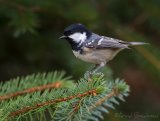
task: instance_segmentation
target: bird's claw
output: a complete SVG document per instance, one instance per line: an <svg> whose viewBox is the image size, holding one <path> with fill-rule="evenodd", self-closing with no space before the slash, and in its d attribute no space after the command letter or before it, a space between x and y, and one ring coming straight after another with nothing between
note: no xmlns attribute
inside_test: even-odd
<svg viewBox="0 0 160 121"><path fill-rule="evenodd" d="M93 73L91 71L87 71L84 75L84 76L88 81L92 81Z"/></svg>

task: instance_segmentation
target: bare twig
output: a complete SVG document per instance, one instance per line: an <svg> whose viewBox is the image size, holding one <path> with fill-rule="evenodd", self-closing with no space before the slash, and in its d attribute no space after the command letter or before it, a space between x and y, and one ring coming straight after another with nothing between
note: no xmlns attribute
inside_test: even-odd
<svg viewBox="0 0 160 121"><path fill-rule="evenodd" d="M143 47L137 47L139 46L135 47L137 51L138 50L144 57L144 59L145 57L147 61L148 60L151 64L152 62L152 66L153 64L155 68L156 67L159 71L160 69L160 61L154 56L153 55L153 54ZM120 30L115 31L117 32L117 34L123 38L125 38L129 41L135 41L135 40L124 32Z"/></svg>
<svg viewBox="0 0 160 121"><path fill-rule="evenodd" d="M38 6L30 6L28 7L22 4L10 1L11 0L0 0L0 4L4 5L11 8L15 9L21 12L22 14L25 10L29 10L33 12L38 12L45 11L43 9Z"/></svg>
<svg viewBox="0 0 160 121"><path fill-rule="evenodd" d="M141 14L134 19L133 21L128 24L128 26L132 26L130 27L135 28L142 24L147 20L148 16L146 13L142 13L144 14Z"/></svg>

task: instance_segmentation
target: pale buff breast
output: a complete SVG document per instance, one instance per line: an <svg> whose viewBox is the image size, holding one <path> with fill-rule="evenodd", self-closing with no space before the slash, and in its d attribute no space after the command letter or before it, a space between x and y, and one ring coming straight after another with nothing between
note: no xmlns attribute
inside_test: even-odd
<svg viewBox="0 0 160 121"><path fill-rule="evenodd" d="M102 50L98 50L87 52L84 54L80 54L79 52L73 51L74 55L78 58L84 61L96 64L100 64L101 62L105 62L105 63L111 60L116 56L118 52L122 50L123 49L114 50L108 49L104 49Z"/></svg>

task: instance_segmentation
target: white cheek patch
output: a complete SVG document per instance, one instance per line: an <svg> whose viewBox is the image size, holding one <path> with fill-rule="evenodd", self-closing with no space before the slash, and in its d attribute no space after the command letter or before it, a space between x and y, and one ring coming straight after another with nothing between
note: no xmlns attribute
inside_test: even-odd
<svg viewBox="0 0 160 121"><path fill-rule="evenodd" d="M75 33L69 36L69 38L73 39L73 41L75 41L77 43L82 43L86 40L87 36L86 37L86 32L82 32L84 33Z"/></svg>

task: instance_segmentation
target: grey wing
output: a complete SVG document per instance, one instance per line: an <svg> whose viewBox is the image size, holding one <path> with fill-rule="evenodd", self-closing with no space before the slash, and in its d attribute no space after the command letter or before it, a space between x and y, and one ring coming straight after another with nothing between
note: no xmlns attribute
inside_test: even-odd
<svg viewBox="0 0 160 121"><path fill-rule="evenodd" d="M101 49L106 48L114 48L112 49L121 48L128 48L129 42L125 42L118 39L111 38L109 37L101 36L101 38L98 38L98 39L94 41L90 41L85 44L86 47L91 48Z"/></svg>

